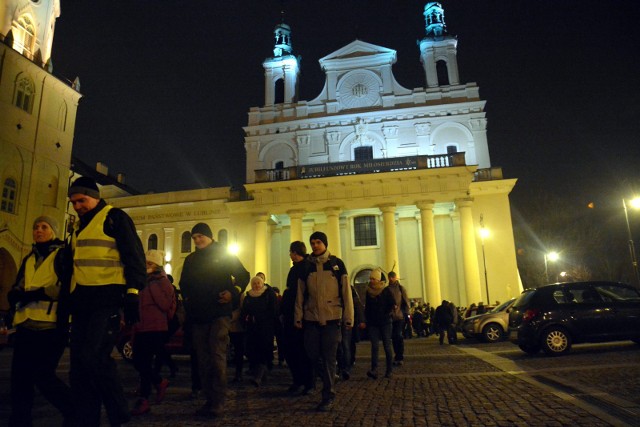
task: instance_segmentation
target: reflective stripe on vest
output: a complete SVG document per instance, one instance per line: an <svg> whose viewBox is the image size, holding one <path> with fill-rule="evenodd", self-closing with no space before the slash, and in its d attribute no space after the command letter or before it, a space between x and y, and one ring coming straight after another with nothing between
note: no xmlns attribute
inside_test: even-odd
<svg viewBox="0 0 640 427"><path fill-rule="evenodd" d="M55 257L59 249L50 253L36 269L36 258L35 254L29 255L25 264L24 277L26 291L33 291L42 287L46 287L54 285L58 282L58 278L55 272L54 265ZM14 318L14 325L17 325L29 319L37 321L56 322L56 316L57 302L51 301L34 301L16 311Z"/></svg>
<svg viewBox="0 0 640 427"><path fill-rule="evenodd" d="M85 228L76 235L77 228L80 224L76 222L76 228L72 236L72 245L74 264L73 277L71 285L71 292L75 289L76 283L88 286L97 286L115 284L125 285L124 269L116 243L115 239L104 233L104 226L108 213L113 207L108 205L98 212Z"/></svg>

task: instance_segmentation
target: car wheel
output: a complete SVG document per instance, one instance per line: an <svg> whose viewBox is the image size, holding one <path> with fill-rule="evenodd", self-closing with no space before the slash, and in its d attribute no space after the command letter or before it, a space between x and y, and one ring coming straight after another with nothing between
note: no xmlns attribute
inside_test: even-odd
<svg viewBox="0 0 640 427"><path fill-rule="evenodd" d="M553 327L547 330L546 330L542 337L542 348L547 355L559 355L567 353L571 349L572 341L570 335L564 328L557 327Z"/></svg>
<svg viewBox="0 0 640 427"><path fill-rule="evenodd" d="M131 340L127 340L123 345L121 351L120 351L124 359L128 361L133 361L133 348L132 344L133 344Z"/></svg>
<svg viewBox="0 0 640 427"><path fill-rule="evenodd" d="M533 355L539 352L540 348L539 346L526 344L520 344L519 347L521 350L528 354Z"/></svg>
<svg viewBox="0 0 640 427"><path fill-rule="evenodd" d="M503 331L500 325L496 323L492 323L485 325L482 331L482 336L485 341L491 343L499 341L503 336Z"/></svg>

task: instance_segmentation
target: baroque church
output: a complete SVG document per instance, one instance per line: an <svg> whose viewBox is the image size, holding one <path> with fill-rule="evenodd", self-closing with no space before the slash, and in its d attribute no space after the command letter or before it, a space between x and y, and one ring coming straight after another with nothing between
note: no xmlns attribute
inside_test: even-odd
<svg viewBox="0 0 640 427"><path fill-rule="evenodd" d="M299 100L300 62L293 49L293 29L283 22L275 26L273 54L264 60L264 106L250 107L243 137L246 154L246 182L242 191L224 187L140 195L112 191L107 202L126 211L133 218L145 249L165 250L165 269L174 276L178 285L185 257L194 250L189 230L200 221L211 225L215 239L233 249L250 273L265 272L269 284L283 288L290 265L288 250L291 241L305 241L316 230L328 234L328 251L344 260L353 286L363 287L373 267L397 273L411 298L437 304L444 298L462 306L481 301L502 301L520 294L520 286L508 196L517 180L503 178L500 168L491 166L486 130L485 104L475 83L460 82L457 60L457 38L448 33L442 5L431 1L424 6L425 28L416 28L421 67L424 71L424 87L409 90L394 79L393 66L399 59L394 49L355 40L317 60L326 77L324 87L314 100ZM12 231L0 234L0 256L17 265L31 242L30 222L43 211L63 221L75 114L80 95L76 87L57 81L46 68L46 31L30 49L43 52L32 57L19 49L2 46L1 112L11 110L12 118L0 113L0 125L15 136L0 136L3 154L6 146L15 153L10 161L0 158L2 184L16 182L15 212L6 212L3 189L2 225ZM29 70L34 90L29 111L20 110L14 95L18 75ZM33 10L38 5L51 5L50 30L59 10L59 1L21 1L24 10ZM22 16L16 8L13 16L0 15L4 37ZM66 104L65 126L60 130L60 116L52 113ZM36 127L31 139L20 139L28 123ZM41 102L43 95L58 93L57 104ZM47 111L47 120L33 116ZM19 63L25 70L9 67Z"/></svg>

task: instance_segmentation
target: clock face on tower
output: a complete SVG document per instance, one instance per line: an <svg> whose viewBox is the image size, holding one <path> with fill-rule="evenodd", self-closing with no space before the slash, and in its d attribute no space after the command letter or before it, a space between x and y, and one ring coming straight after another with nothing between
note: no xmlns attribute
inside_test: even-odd
<svg viewBox="0 0 640 427"><path fill-rule="evenodd" d="M379 79L373 72L367 71L358 71L360 72L351 73L343 78L338 85L337 90L339 94L339 101L345 109L367 107L380 104L380 88L381 84Z"/></svg>

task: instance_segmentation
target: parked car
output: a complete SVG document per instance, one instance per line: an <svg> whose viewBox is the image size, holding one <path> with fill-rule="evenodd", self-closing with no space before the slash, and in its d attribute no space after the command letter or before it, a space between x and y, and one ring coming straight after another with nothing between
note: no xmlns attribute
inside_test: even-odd
<svg viewBox="0 0 640 427"><path fill-rule="evenodd" d="M497 342L503 338L508 330L509 326L509 310L517 298L513 298L503 303L486 313L465 318L462 325L462 332L465 338L478 338L486 342Z"/></svg>
<svg viewBox="0 0 640 427"><path fill-rule="evenodd" d="M535 354L542 348L547 355L558 355L568 353L573 343L630 340L640 343L640 293L637 288L622 283L599 281L592 282L558 283L524 291L511 308L509 315L509 339L526 353Z"/></svg>

